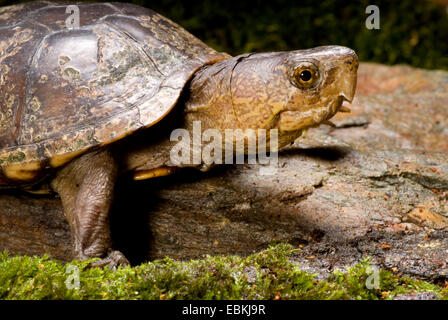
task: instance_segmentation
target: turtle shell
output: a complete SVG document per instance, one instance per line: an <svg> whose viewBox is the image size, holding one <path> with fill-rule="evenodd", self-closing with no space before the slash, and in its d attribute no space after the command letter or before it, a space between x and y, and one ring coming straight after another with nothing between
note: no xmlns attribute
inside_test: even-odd
<svg viewBox="0 0 448 320"><path fill-rule="evenodd" d="M109 144L140 129L152 126L169 113L177 101L186 83L199 67L230 57L224 53L218 53L173 22L151 10L130 4L118 3L65 3L34 2L0 8L0 184L10 184L14 181L32 181L47 168L60 166L93 147ZM66 21L75 13L69 6L75 4L79 10L80 23L78 28L69 29Z"/></svg>

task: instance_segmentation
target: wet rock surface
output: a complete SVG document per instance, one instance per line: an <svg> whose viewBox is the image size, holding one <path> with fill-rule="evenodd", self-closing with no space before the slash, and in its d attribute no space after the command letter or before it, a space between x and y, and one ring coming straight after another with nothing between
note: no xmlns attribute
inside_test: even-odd
<svg viewBox="0 0 448 320"><path fill-rule="evenodd" d="M279 167L275 175L259 175L259 165L238 165L217 167L206 173L184 170L175 175L142 182L133 182L124 176L117 185L112 224L112 236L116 247L124 252L133 263L166 256L182 259L200 257L206 254L249 254L277 241L286 241L303 248L294 259L304 270L317 273L322 279L332 271L355 263L369 255L377 266L399 273L434 280L443 280L448 278L448 72L420 70L405 66L388 66L364 63L360 67L356 98L350 106L353 112L334 116L335 128L324 126L309 131L307 137L298 140L279 155ZM71 260L72 254L68 224L64 220L59 198L31 196L21 193L10 192L0 194L0 248L21 254L48 254L62 260Z"/></svg>

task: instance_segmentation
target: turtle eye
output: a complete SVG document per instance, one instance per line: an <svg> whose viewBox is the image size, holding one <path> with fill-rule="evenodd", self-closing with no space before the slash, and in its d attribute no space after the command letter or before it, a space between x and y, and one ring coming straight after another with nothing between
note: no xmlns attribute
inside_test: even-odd
<svg viewBox="0 0 448 320"><path fill-rule="evenodd" d="M299 87L308 88L312 86L316 81L318 78L318 69L311 65L307 65L305 66L301 66L297 68L294 72L294 78L296 83Z"/></svg>

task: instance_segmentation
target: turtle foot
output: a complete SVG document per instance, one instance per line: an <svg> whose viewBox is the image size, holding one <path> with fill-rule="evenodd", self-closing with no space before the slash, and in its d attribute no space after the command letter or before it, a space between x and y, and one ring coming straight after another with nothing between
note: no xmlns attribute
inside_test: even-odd
<svg viewBox="0 0 448 320"><path fill-rule="evenodd" d="M91 267L103 267L108 265L110 270L115 270L120 266L130 266L130 264L126 257L119 251L114 250L110 252L107 257L101 260L92 262L88 265Z"/></svg>

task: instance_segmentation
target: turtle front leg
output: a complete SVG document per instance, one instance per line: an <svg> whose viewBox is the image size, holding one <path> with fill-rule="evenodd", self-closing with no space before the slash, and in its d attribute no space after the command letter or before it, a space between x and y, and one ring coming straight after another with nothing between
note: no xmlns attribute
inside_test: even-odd
<svg viewBox="0 0 448 320"><path fill-rule="evenodd" d="M74 240L75 253L78 259L84 260L92 258L102 258L102 260L94 262L91 266L103 266L108 265L114 269L120 265L129 265L128 261L122 253L111 249L111 243L109 219L109 215L114 193L114 187L117 175L117 164L110 151L106 149L98 152L88 153L73 161L59 171L52 183L52 187L61 197L65 215L69 223Z"/></svg>

